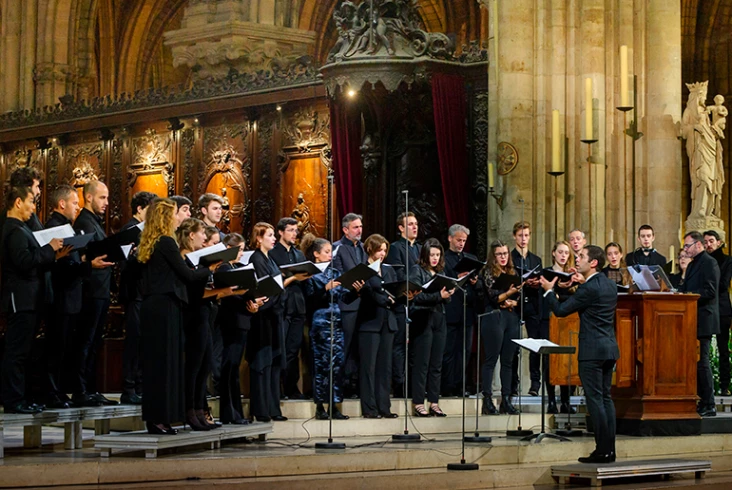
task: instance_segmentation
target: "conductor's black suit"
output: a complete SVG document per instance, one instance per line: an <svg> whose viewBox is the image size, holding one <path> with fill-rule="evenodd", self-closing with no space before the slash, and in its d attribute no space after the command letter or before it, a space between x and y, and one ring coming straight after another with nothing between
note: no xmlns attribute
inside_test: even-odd
<svg viewBox="0 0 732 490"><path fill-rule="evenodd" d="M557 317L565 317L575 312L579 312L580 322L578 360L580 378L585 391L588 410L595 428L596 452L602 455L608 455L615 452L615 440L616 416L615 409L610 393L613 369L619 356L619 351L615 335L615 319L617 303L617 285L602 273L594 273L564 302L560 303L553 291L546 292L545 297L548 306Z"/></svg>

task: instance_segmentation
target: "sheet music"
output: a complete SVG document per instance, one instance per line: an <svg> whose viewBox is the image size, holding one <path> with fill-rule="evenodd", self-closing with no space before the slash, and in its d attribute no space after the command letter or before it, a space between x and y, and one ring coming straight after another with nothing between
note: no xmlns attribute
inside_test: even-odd
<svg viewBox="0 0 732 490"><path fill-rule="evenodd" d="M133 245L124 245L120 246L124 254L125 258L128 258L131 251L133 247Z"/></svg>
<svg viewBox="0 0 732 490"><path fill-rule="evenodd" d="M369 268L378 273L380 269L381 264L381 260L378 260L369 265Z"/></svg>
<svg viewBox="0 0 732 490"><path fill-rule="evenodd" d="M533 274L536 273L540 266L541 265L537 265L535 268L529 271L522 275L522 279L525 280Z"/></svg>
<svg viewBox="0 0 732 490"><path fill-rule="evenodd" d="M248 263L250 264L248 264L241 268L243 270L253 270L255 269L254 264Z"/></svg>
<svg viewBox="0 0 732 490"><path fill-rule="evenodd" d="M661 289L660 285L654 276L651 270L646 266L632 266L627 269L630 273L634 283L636 284L641 291L660 291ZM636 267L640 268L640 271L636 270Z"/></svg>
<svg viewBox="0 0 732 490"><path fill-rule="evenodd" d="M331 262L329 261L327 262L325 262L315 263L315 265L321 272L325 272L325 271L329 266Z"/></svg>
<svg viewBox="0 0 732 490"><path fill-rule="evenodd" d="M194 267L198 266L201 257L221 251L226 250L226 246L220 242L215 245L208 247L186 254L186 256L191 263Z"/></svg>
<svg viewBox="0 0 732 490"><path fill-rule="evenodd" d="M145 226L145 222L141 222L136 225L137 229L138 228L142 231L143 231Z"/></svg>
<svg viewBox="0 0 732 490"><path fill-rule="evenodd" d="M245 265L249 264L254 251L245 251L239 261L240 264Z"/></svg>
<svg viewBox="0 0 732 490"><path fill-rule="evenodd" d="M537 353L543 347L559 347L559 345L545 339L538 339L529 338L525 339L513 339L513 342L533 352Z"/></svg>
<svg viewBox="0 0 732 490"><path fill-rule="evenodd" d="M70 223L60 226L33 232L33 235L40 246L42 247L46 245L55 238L61 238L59 239L70 238L76 235Z"/></svg>
<svg viewBox="0 0 732 490"><path fill-rule="evenodd" d="M278 285L283 289L284 289L283 277L282 274L280 274L276 276L273 276L273 278Z"/></svg>
<svg viewBox="0 0 732 490"><path fill-rule="evenodd" d="M340 245L336 247L332 250L332 259L336 259L335 258L341 246Z"/></svg>

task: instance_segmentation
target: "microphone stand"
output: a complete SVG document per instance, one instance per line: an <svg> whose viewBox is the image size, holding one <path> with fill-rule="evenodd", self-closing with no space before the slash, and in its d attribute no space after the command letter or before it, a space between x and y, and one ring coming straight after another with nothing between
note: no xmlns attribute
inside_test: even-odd
<svg viewBox="0 0 732 490"><path fill-rule="evenodd" d="M567 386L570 402L568 405L567 416L567 421L564 429L555 430L556 434L563 437L581 437L585 433L581 430L572 428L571 417L572 412L571 397L572 393L571 389L572 387L571 383L572 369L572 359L570 356L569 360L568 371ZM572 338L574 335L578 336L578 332L570 331L569 334L569 345L573 346Z"/></svg>
<svg viewBox="0 0 732 490"><path fill-rule="evenodd" d="M518 412L518 425L516 430L507 430L506 435L510 437L525 437L533 434L532 430L522 428L522 402L521 393L522 381L521 383L522 374L521 370L522 366L522 353L520 348L518 354L518 365L517 369L519 382L518 385L518 403L519 407ZM521 287L520 294L520 314L519 335L519 339L523 339L523 328L525 323L524 318L524 287ZM520 198L522 215L521 219L522 225L525 220L525 200ZM523 276L525 265L525 259L522 249L521 258L521 273Z"/></svg>
<svg viewBox="0 0 732 490"><path fill-rule="evenodd" d="M481 436L479 432L479 415L481 411L479 407L480 397L478 393L482 392L480 381L480 377L481 365L480 361L481 341L481 337L482 317L493 314L496 310L480 314L477 316L478 322L477 321L478 328L476 354L476 401L475 424L475 431L473 436L465 436L463 433L463 438L464 442L477 443L488 443L492 442L492 438L489 436ZM464 391L465 389L465 369L464 372L463 377ZM492 379L488 381L492 384Z"/></svg>
<svg viewBox="0 0 732 490"><path fill-rule="evenodd" d="M465 353L466 345L466 315L467 293L467 288L464 289L456 285L456 288L463 292L463 343L462 350L463 354L462 358L462 370L463 374L462 385L462 389L463 393L462 398L462 423L461 456L460 463L448 463L447 468L449 470L478 470L480 466L476 463L467 463L465 459L465 444L466 440L465 431L466 409L466 401L465 397L466 383L465 371L466 365L466 357Z"/></svg>
<svg viewBox="0 0 732 490"><path fill-rule="evenodd" d="M409 242L405 237L405 272L406 294L405 317L405 350L404 405L405 412L404 427L403 433L392 435L392 442L407 443L421 442L421 436L418 434L410 434L408 428L408 421L410 414L408 406L409 382L409 372L408 368L409 362L409 326L411 321L409 315ZM409 209L408 202L408 190L401 191L405 197L405 215L408 222Z"/></svg>
<svg viewBox="0 0 732 490"><path fill-rule="evenodd" d="M328 408L329 418L329 434L327 442L318 442L314 445L316 449L329 449L344 450L346 446L344 442L334 442L332 437L333 407L334 403L333 394L333 368L334 346L334 324L335 320L334 309L334 288L330 288L330 350L329 373L329 404ZM326 271L330 271L329 277L332 282L334 274L333 261L332 259ZM333 175L328 175L329 187L329 196L330 194L330 188L333 183ZM327 274L326 279L329 279Z"/></svg>

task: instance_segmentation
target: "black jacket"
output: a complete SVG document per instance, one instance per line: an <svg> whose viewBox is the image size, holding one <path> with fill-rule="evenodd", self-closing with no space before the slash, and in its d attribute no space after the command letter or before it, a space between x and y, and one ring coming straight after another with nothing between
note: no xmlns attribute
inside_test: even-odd
<svg viewBox="0 0 732 490"><path fill-rule="evenodd" d="M84 282L84 294L89 297L97 299L109 299L112 274L112 267L108 267L103 269L93 269ZM101 218L85 208L83 208L75 221L73 227L77 234L94 234L92 241L102 241L106 236Z"/></svg>
<svg viewBox="0 0 732 490"><path fill-rule="evenodd" d="M295 281L286 288L284 295L285 311L285 316L298 315L305 315L306 311L306 304L301 282ZM279 266L298 263L306 261L306 259L302 252L295 247L291 247L289 254L286 248L278 241L269 253L272 260Z"/></svg>
<svg viewBox="0 0 732 490"><path fill-rule="evenodd" d="M209 268L193 270L188 266L180 254L180 250L174 239L168 236L162 236L155 245L153 253L147 262L142 264L141 271L141 286L143 297L165 294L174 296L183 303L188 303L188 295L187 284L198 281L206 280L210 274Z"/></svg>
<svg viewBox="0 0 732 490"><path fill-rule="evenodd" d="M381 276L374 276L368 281L360 291L360 295L361 299L357 323L359 331L368 332L381 332L383 324L387 322L389 331L396 332L397 328L396 318L394 312L394 308L404 308L404 305L397 301L397 304L392 303L389 296L383 287L383 284L397 281L397 275L394 268L386 264L382 264L381 269Z"/></svg>
<svg viewBox="0 0 732 490"><path fill-rule="evenodd" d="M53 290L54 311L58 313L71 314L76 314L81 311L82 303L82 287L83 279L91 274L91 263L82 261L78 251L72 251L69 255L55 262L51 268L51 282ZM60 213L53 212L46 223L46 228L51 228L71 224L71 221Z"/></svg>
<svg viewBox="0 0 732 490"><path fill-rule="evenodd" d="M416 242L410 246L407 239L402 237L390 244L388 255L383 262L395 266L395 271L397 275L397 279L401 281L405 280L405 276L407 268L407 256L409 259L408 265L409 269L417 268L422 247L422 245Z"/></svg>
<svg viewBox="0 0 732 490"><path fill-rule="evenodd" d="M654 249L653 249L647 257L641 248L638 248L631 253L625 256L626 265L629 267L632 265L653 265L664 266L667 262L666 258Z"/></svg>
<svg viewBox="0 0 732 490"><path fill-rule="evenodd" d="M333 244L333 248L339 248L333 261L333 267L342 273L346 273L355 267L360 263L367 263L367 255L360 240L356 245L345 237ZM345 303L339 300L339 307L342 312L355 312L359 310L360 298L350 303ZM359 256L359 249L360 251L360 259Z"/></svg>
<svg viewBox="0 0 732 490"><path fill-rule="evenodd" d="M716 260L720 270L720 277L718 294L719 298L719 313L721 317L728 316L732 316L732 306L730 302L729 290L730 282L732 279L732 257L725 255L721 248L716 250L710 255Z"/></svg>
<svg viewBox="0 0 732 490"><path fill-rule="evenodd" d="M251 321L252 315L246 308L246 303L250 298L245 295L237 295L235 296L229 296L221 299L220 306L217 316L217 320L223 331L233 331L238 330L249 331L251 326ZM235 266L228 262L222 264L218 267L217 272L229 271L239 267L239 265Z"/></svg>
<svg viewBox="0 0 732 490"><path fill-rule="evenodd" d="M716 260L705 251L696 256L688 266L683 281L678 289L681 292L700 294L697 304L697 338L707 338L719 332L719 299L718 295L720 271Z"/></svg>
<svg viewBox="0 0 732 490"><path fill-rule="evenodd" d="M447 324L457 324L462 325L463 319L463 299L464 293L457 288L450 301L445 307ZM453 269L464 256L477 260L477 257L468 253L456 253L449 249L445 249L445 268L442 274L449 277L457 278L458 274ZM465 288L467 292L466 311L466 320L468 326L472 324L474 320L475 303L477 298L474 286L467 281Z"/></svg>
<svg viewBox="0 0 732 490"><path fill-rule="evenodd" d="M126 260L120 264L120 302L125 305L133 301L141 301L142 297L140 286L141 266L137 260L136 253L131 253ZM137 225L141 222L133 217L130 221L121 228L121 231L127 230ZM139 239L133 244L136 248L139 244Z"/></svg>
<svg viewBox="0 0 732 490"><path fill-rule="evenodd" d="M615 334L615 320L617 304L617 284L599 271L592 276L583 284L579 286L575 293L567 298L564 302L560 303L553 291L546 294L545 299L547 305L557 317L565 317L575 312L579 312L580 322L578 361L597 360L617 360L620 355Z"/></svg>
<svg viewBox="0 0 732 490"><path fill-rule="evenodd" d="M417 314L424 312L445 312L445 304L450 302L451 298L443 299L440 292L428 293L423 291L416 295L410 305L410 312ZM432 280L433 276L427 271L421 267L417 267L412 271L410 271L410 281L418 284L423 285Z"/></svg>
<svg viewBox="0 0 732 490"><path fill-rule="evenodd" d="M43 270L48 268L55 262L55 253L50 245L40 247L28 226L18 219L7 217L3 228L0 255L0 263L2 267L2 286L1 299L3 312L39 311L43 300Z"/></svg>
<svg viewBox="0 0 732 490"><path fill-rule="evenodd" d="M516 271L519 276L530 270L532 270L538 266L538 271L543 269L541 258L531 252L527 252L527 256L524 259L515 247L511 252L513 264ZM536 288L527 286L523 288L524 308L524 316L540 316L541 312L540 299L541 294L540 292L541 288ZM520 295L516 295L515 299L520 302Z"/></svg>

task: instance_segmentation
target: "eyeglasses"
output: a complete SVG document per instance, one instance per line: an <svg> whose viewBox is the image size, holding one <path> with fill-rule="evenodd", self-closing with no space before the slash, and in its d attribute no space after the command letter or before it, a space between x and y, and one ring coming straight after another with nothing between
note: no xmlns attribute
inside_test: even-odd
<svg viewBox="0 0 732 490"><path fill-rule="evenodd" d="M501 252L499 253L495 253L495 256L498 257L506 257L510 254L507 252Z"/></svg>
<svg viewBox="0 0 732 490"><path fill-rule="evenodd" d="M700 241L696 240L691 243L682 245L684 250L688 249L695 245L696 243L700 243L698 242Z"/></svg>

